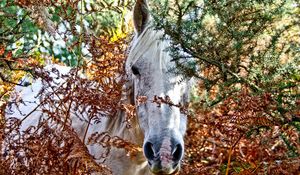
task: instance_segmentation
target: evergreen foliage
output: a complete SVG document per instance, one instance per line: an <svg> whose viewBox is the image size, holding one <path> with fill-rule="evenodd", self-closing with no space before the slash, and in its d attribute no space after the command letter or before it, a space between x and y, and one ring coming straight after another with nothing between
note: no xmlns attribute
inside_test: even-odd
<svg viewBox="0 0 300 175"><path fill-rule="evenodd" d="M200 133L203 139L196 140L192 138L192 134L188 134L188 155L193 157L189 161L186 174L197 173L205 174L204 169L214 169L207 174L219 172L219 168L213 168L215 161L223 162L221 158L208 162L208 166L199 169L199 163L209 155L205 150L208 146L207 142L210 138L216 142L220 139L216 135L207 133L221 132L224 139L219 141L221 146L231 145L227 164L223 173L228 174L230 165L237 169L242 169L239 173L259 172L280 174L283 165L274 165L276 172L272 167L275 160L290 162L290 158L299 157L299 127L300 115L299 111L300 97L300 7L299 1L289 0L264 1L258 0L253 1L241 0L236 1L228 0L217 1L213 0L168 0L160 1L156 0L151 4L154 8L152 14L154 18L156 28L165 31L166 37L172 41L170 49L177 67L170 71L200 80L193 101L193 116L189 133ZM255 142L259 143L263 141L266 136L271 138L264 141L270 145L276 142L283 142L285 151L278 153L274 153L269 160L257 156L257 160L268 164L267 170L260 169L258 163L252 164L245 160L244 165L237 165L229 160L245 156L240 152L234 150L235 146L239 147L247 142L255 148ZM216 144L211 144L214 150L210 155L222 152L222 146L215 148ZM276 131L281 133L281 136L275 137L269 136L269 132ZM287 172L294 173L299 164L295 165L295 169ZM262 144L259 149L270 149ZM195 153L198 147L204 148ZM243 138L251 138L254 142L248 140ZM230 173L237 173L233 169ZM192 142L197 145L190 146ZM194 166L193 171L189 166ZM230 156L236 153L236 157ZM218 164L221 168L224 164ZM256 135L257 130L260 134ZM255 152L259 150L250 150Z"/></svg>
<svg viewBox="0 0 300 175"><path fill-rule="evenodd" d="M300 71L299 67L300 59L300 39L299 35L300 29L300 8L298 2L290 0L284 1L248 1L244 0L236 1L213 1L215 0L201 1L192 0L188 1L181 1L177 0L171 1L156 1L152 4L155 8L153 13L157 29L163 29L172 42L170 49L173 57L179 69L178 73L182 73L189 77L195 77L204 81L204 85L207 91L207 95L211 95L212 89L218 92L213 98L207 98L208 105L211 106L218 103L231 94L238 91L243 87L251 88L251 92L269 92L273 94L278 103L278 111L282 113L292 110L295 106L296 99L299 98L299 83ZM164 6L163 10L159 9Z"/></svg>

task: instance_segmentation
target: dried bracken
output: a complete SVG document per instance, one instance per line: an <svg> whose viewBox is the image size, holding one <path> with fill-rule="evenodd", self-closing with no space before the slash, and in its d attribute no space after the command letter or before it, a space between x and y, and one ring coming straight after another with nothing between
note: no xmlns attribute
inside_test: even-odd
<svg viewBox="0 0 300 175"><path fill-rule="evenodd" d="M56 127L51 127L48 125L48 121L42 121L39 126L29 128L23 133L21 133L18 127L14 127L21 122L16 119L11 118L6 122L6 126L0 128L4 128L1 133L3 140L1 140L2 151L0 164L1 168L0 174L64 174L68 173L77 174L89 174L93 172L103 172L103 174L110 174L110 170L104 166L97 164L75 132L71 128L67 127L62 130ZM11 130L12 126L16 129Z"/></svg>
<svg viewBox="0 0 300 175"><path fill-rule="evenodd" d="M117 136L115 136L111 137L108 133L104 132L105 133L94 133L89 139L89 144L100 144L102 147L107 148L107 151L101 155L104 159L106 157L110 154L111 148L115 147L116 148L126 149L125 150L128 156L136 156L137 154L138 153L142 151L142 150L139 146L132 143L128 141L123 140L123 139Z"/></svg>
<svg viewBox="0 0 300 175"><path fill-rule="evenodd" d="M90 122L101 122L101 117L114 117L117 111L123 110L121 102L122 88L126 80L123 67L126 50L126 39L115 41L115 43L109 42L108 39L102 38L101 42L107 44L103 45L95 45L94 47L106 54L101 57L96 57L82 68L73 68L66 74L61 73L56 67L45 69L35 67L34 76L41 79L42 87L37 96L39 100L39 104L21 120L12 117L21 111L9 111L10 106L17 106L24 104L37 103L26 99L22 99L15 91L6 107L11 114L12 118L4 119L1 124L1 158L0 165L2 174L89 174L95 172L99 172L103 174L108 174L112 173L104 165L96 163L93 157L89 153L85 145L72 128L70 119L71 115L76 116L81 120L87 120ZM133 156L140 149L129 142L113 136L104 135L112 139L106 140L100 139L95 134L90 140L91 143L105 145L108 151L113 147L126 150L128 154ZM41 116L45 116L38 126L29 127L26 131L20 131L20 124L25 120L29 120ZM42 113L35 113L36 110L42 111ZM87 76L82 75L83 70ZM115 59L110 59L113 55Z"/></svg>
<svg viewBox="0 0 300 175"><path fill-rule="evenodd" d="M226 99L222 104L210 111L204 110L198 106L194 106L196 112L195 116L191 117L185 143L187 148L182 174L277 174L296 174L299 172L300 164L299 154L300 150L299 143L299 133L294 127L289 124L284 124L275 117L273 115L276 104L271 94L267 93L255 96L250 95L249 91L245 90ZM295 111L291 111L291 115L297 115Z"/></svg>

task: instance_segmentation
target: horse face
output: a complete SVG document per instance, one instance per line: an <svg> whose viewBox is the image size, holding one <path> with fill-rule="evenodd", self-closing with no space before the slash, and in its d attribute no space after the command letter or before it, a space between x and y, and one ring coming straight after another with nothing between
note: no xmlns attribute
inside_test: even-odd
<svg viewBox="0 0 300 175"><path fill-rule="evenodd" d="M161 103L154 101L160 97L164 99L169 99L174 104L182 104L186 101L188 93L187 83L177 83L178 78L170 76L166 71L166 69L160 69L156 62L150 62L151 58L149 54L154 53L150 51L145 53L143 57L134 64L132 66L135 99L146 98L147 100L137 105L137 114L140 126L144 133L144 144L143 146L144 154L148 161L151 172L156 173L171 174L179 169L181 159L182 159L184 151L184 143L183 139L186 128L187 120L185 114L182 113L178 107L165 103Z"/></svg>
<svg viewBox="0 0 300 175"><path fill-rule="evenodd" d="M179 107L166 103L160 103L158 99L160 97L175 104L184 104L188 101L189 82L180 82L180 76L168 72L169 68L175 66L166 50L170 42L161 40L163 33L155 30L145 24L148 20L149 16L147 9L147 4L143 1L138 0L134 10L134 18L135 26L138 36L133 43L126 65L127 72L132 79L134 88L134 98L137 102L141 98L148 99L141 103L137 104L137 113L140 126L144 133L144 143L143 148L145 157L148 161L149 167L152 173L157 174L171 174L179 170L180 165L184 152L184 143L183 139L187 122L186 115L181 112Z"/></svg>

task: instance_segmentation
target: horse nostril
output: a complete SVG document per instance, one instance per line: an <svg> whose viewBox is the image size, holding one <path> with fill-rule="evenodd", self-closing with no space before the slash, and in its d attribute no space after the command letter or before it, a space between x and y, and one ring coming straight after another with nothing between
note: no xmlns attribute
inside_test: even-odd
<svg viewBox="0 0 300 175"><path fill-rule="evenodd" d="M181 144L177 144L174 149L172 154L173 158L174 163L175 162L179 162L181 160L183 153L183 146L182 148Z"/></svg>
<svg viewBox="0 0 300 175"><path fill-rule="evenodd" d="M155 152L153 151L155 151L153 147L153 144L150 142L146 142L144 146L144 151L145 157L149 160L154 160L155 156Z"/></svg>

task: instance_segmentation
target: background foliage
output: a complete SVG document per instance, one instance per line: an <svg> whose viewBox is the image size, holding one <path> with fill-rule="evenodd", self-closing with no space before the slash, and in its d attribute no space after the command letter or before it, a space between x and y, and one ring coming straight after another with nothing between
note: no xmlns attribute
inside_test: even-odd
<svg viewBox="0 0 300 175"><path fill-rule="evenodd" d="M300 15L299 2L290 0L266 1L216 1L212 0L196 1L164 0L166 1L153 1L154 10L153 15L156 22L155 26L159 29L163 29L172 42L170 50L177 65L175 69L169 70L175 73L182 73L188 77L195 77L201 80L196 90L192 106L192 115L187 140L188 150L184 174L297 174L299 170L299 124L300 51ZM202 139L193 138L198 134Z"/></svg>
<svg viewBox="0 0 300 175"><path fill-rule="evenodd" d="M173 0L149 0L155 27L165 31L167 38L173 40L170 49L177 67L169 71L200 80L193 93L190 112L189 127L186 138L186 152L182 174L298 174L300 162L299 132L300 128L299 96L300 66L300 7L297 0L255 1ZM42 94L46 104L53 107L44 109L46 113L56 119L59 126L64 126L64 130L55 130L45 123L38 128L32 128L27 131L27 135L21 136L16 119L4 120L4 108L9 104L19 102L8 100L15 85L29 86L30 82L18 81L26 74L30 74L34 77L43 77L47 86L49 72L40 73L42 66L51 63L64 64L75 67L74 74L63 78L69 83L75 85L73 90L57 87L55 94L64 95L63 99L66 105L94 106L93 111L87 111L91 119L98 120L97 114L112 115L121 108L120 101L124 75L123 65L132 30L129 16L134 2L130 0L73 1L33 0L2 0L0 5L0 79L1 145L14 151L1 153L1 174L17 174L40 173L44 174L89 173L96 171L111 173L108 169L95 163L80 140L65 123L63 119L70 115L67 107L63 106L61 112L56 109L62 102L53 100L53 93ZM133 145L113 137L106 145L127 149L130 152L138 149ZM78 76L77 71L87 74L88 80ZM24 160L30 160L31 164L23 165ZM42 150L45 154L41 156L38 150ZM38 129L44 131L37 134ZM105 103L99 104L99 99ZM88 98L81 98L83 94Z"/></svg>
<svg viewBox="0 0 300 175"><path fill-rule="evenodd" d="M105 174L111 174L110 170L102 164L98 164L88 152L85 145L70 126L70 115L80 116L84 114L94 122L99 122L101 116L113 116L121 107L120 103L124 76L123 65L130 35L131 28L127 13L131 10L132 2L128 1L46 1L25 0L21 1L6 0L1 2L0 41L0 61L1 127L1 145L0 174L89 174L93 172L101 172ZM38 126L30 127L25 131L20 130L21 121L16 118L4 118L6 112L14 113L18 111L9 111L10 107L22 104L29 104L28 99L20 99L18 94L12 92L15 85L25 86L26 87L31 85L32 78L40 78L43 87L38 95L40 101L39 108L49 116L49 120L42 121ZM104 134L90 140L106 146L108 154L111 146L125 149L133 155L137 146L118 138ZM52 63L73 66L68 75L59 75L57 68L47 69L42 68ZM65 83L61 84L54 83L56 79L60 79ZM26 81L19 81L24 75L28 75ZM23 117L28 118L39 116L29 115ZM77 110L71 111L71 106ZM34 114L35 109L28 114Z"/></svg>

